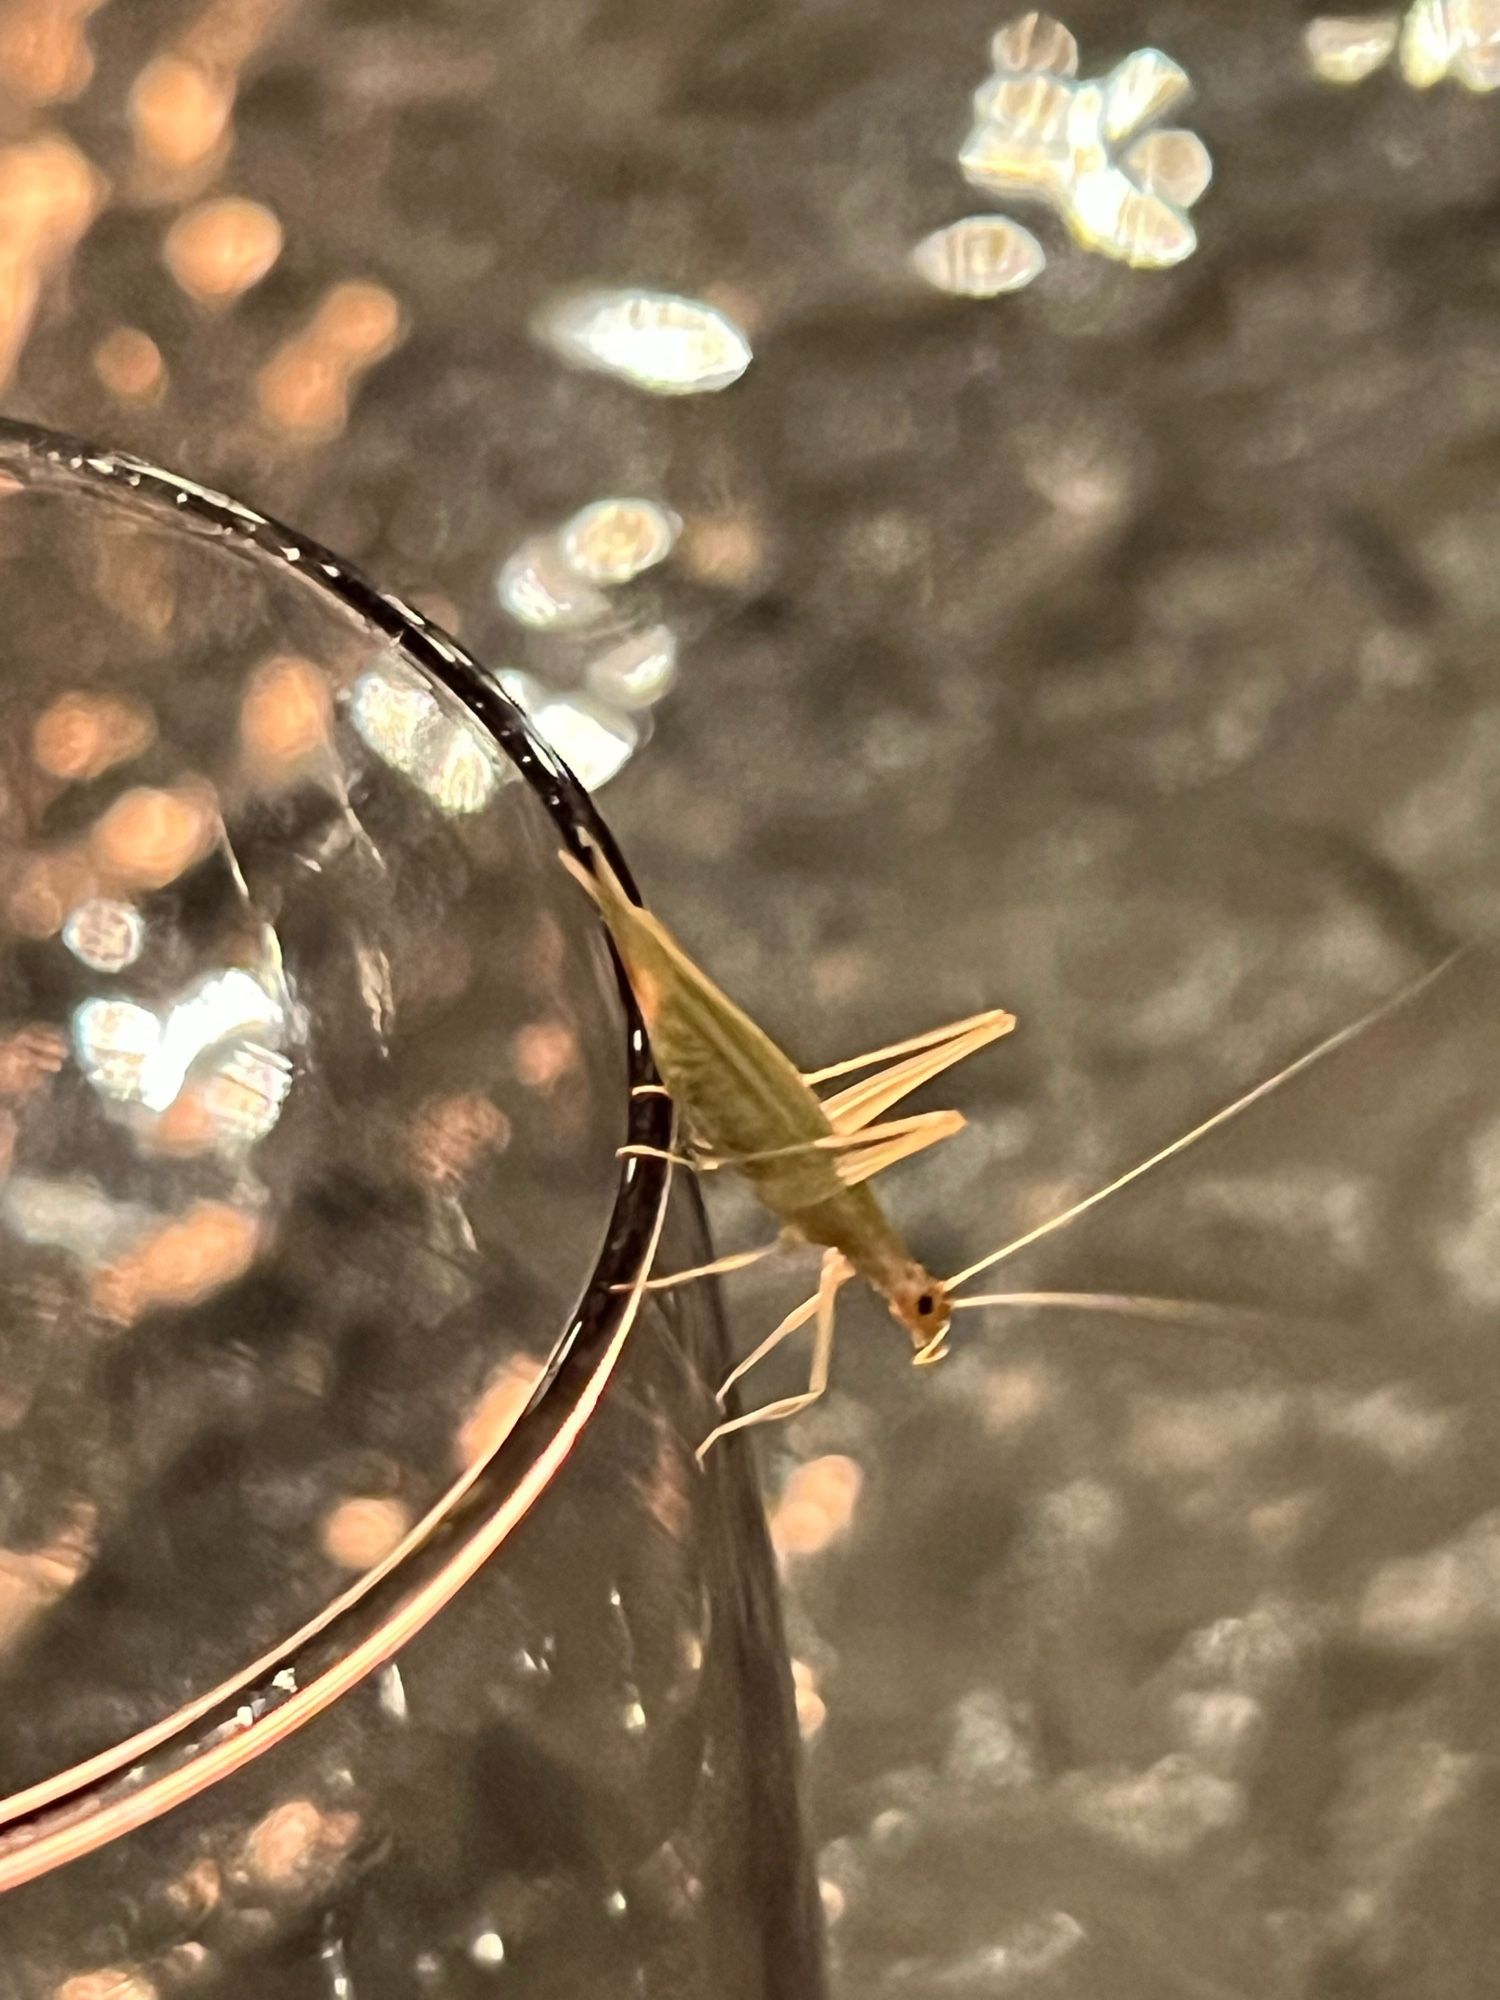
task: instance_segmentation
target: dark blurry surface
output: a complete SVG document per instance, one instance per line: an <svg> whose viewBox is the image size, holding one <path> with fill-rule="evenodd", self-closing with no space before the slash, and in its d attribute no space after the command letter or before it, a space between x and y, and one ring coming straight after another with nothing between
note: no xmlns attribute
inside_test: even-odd
<svg viewBox="0 0 1500 2000"><path fill-rule="evenodd" d="M945 1086L974 1129L895 1179L895 1207L932 1264L949 1270L1067 1202L1496 920L1500 702L1492 688L1500 454L1500 103L1448 85L1420 94L1389 69L1342 93L1310 73L1294 7L1078 5L1066 11L1090 74L1153 42L1187 66L1216 173L1185 265L1139 273L1086 254L1041 222L1050 266L1024 295L972 305L915 288L905 261L919 236L983 205L953 165L998 12L972 3L557 0L555 4L104 5L14 0L0 24L11 146L61 132L111 185L91 228L83 170L46 154L64 186L48 259L7 251L12 320L49 259L9 406L152 454L308 526L455 625L479 656L569 684L585 662L577 641L525 634L497 608L495 574L519 541L608 492L657 496L687 524L644 609L678 631L683 669L647 743L601 799L650 895L722 980L811 1064L1001 1001L1022 1030ZM834 1395L765 1455L787 1570L833 1945L846 1995L1458 1996L1500 1984L1494 1671L1500 1646L1500 1118L1494 976L1481 953L1364 1041L1015 1268L1017 1283L1177 1295L1277 1314L1243 1329L1052 1312L961 1320L949 1363L915 1378L883 1313L848 1304ZM561 368L527 328L559 288L604 281L710 296L745 326L757 358L723 395L668 402ZM275 266L234 305L196 304L161 263L162 235L185 205L226 192L266 204L285 233ZM125 108L145 64L193 49L235 101L218 141L180 89L143 157ZM345 301L368 369L349 392L277 355L348 280L386 288ZM784 1268L734 1282L733 1316L746 1346L796 1294ZM760 1230L729 1196L720 1235Z"/></svg>

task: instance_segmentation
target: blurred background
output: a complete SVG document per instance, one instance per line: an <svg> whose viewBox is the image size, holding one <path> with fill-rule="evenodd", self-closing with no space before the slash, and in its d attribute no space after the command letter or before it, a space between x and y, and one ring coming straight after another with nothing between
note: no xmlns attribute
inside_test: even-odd
<svg viewBox="0 0 1500 2000"><path fill-rule="evenodd" d="M305 527L454 632L520 696L593 789L649 897L707 965L809 1067L996 1003L1022 1025L933 1096L969 1113L967 1134L891 1177L892 1205L926 1262L951 1271L1082 1195L1470 939L1482 948L1356 1044L1012 1268L1017 1286L1172 1297L1217 1309L1168 1319L1062 1306L967 1316L944 1367L915 1377L883 1311L849 1300L831 1396L760 1447L788 1614L835 1988L843 1995L1460 1996L1500 1986L1497 1657L1500 1653L1500 1108L1494 975L1483 949L1500 897L1500 561L1500 7L1478 0L1338 20L1285 4L1084 0L1020 29L976 0L537 0L5 0L0 9L0 360L7 411L136 451ZM812 1274L777 1262L729 1282L730 1323L747 1347ZM714 1193L721 1247L759 1240L760 1220L730 1189ZM766 1394L795 1385L795 1354L767 1371Z"/></svg>

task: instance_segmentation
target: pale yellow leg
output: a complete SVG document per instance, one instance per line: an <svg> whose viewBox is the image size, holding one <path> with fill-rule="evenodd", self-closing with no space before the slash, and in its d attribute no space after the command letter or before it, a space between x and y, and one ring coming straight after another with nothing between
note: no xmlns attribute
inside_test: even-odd
<svg viewBox="0 0 1500 2000"><path fill-rule="evenodd" d="M704 1440L696 1452L700 1463L714 1444L730 1434L769 1422L785 1420L805 1410L822 1397L827 1388L834 1340L837 1291L851 1274L852 1268L839 1252L829 1251L824 1256L818 1292L810 1307L816 1315L816 1332L808 1389L799 1395L784 1398L720 1424Z"/></svg>
<svg viewBox="0 0 1500 2000"><path fill-rule="evenodd" d="M873 1062L886 1062L890 1056L912 1056L927 1048L939 1048L971 1034L978 1034L980 1048L1016 1027L1016 1017L1002 1008L988 1008L984 1014L970 1014L966 1020L953 1020L944 1028L928 1028L927 1034L913 1034L901 1042L892 1042L888 1048L874 1048L862 1056L848 1056L844 1062L831 1062L820 1070L803 1070L803 1084L825 1084L831 1076L850 1076L854 1070L867 1070Z"/></svg>
<svg viewBox="0 0 1500 2000"><path fill-rule="evenodd" d="M748 1267L780 1248L783 1239L779 1239L749 1251L728 1254L710 1262L639 1283L622 1283L611 1288L615 1292L662 1291L703 1278L725 1275Z"/></svg>
<svg viewBox="0 0 1500 2000"><path fill-rule="evenodd" d="M955 1111L937 1111L899 1122L909 1127L903 1134L866 1145L840 1159L836 1171L844 1186L855 1186L960 1131L965 1123L963 1115ZM875 1127L862 1136L868 1142L878 1133L892 1128Z"/></svg>
<svg viewBox="0 0 1500 2000"><path fill-rule="evenodd" d="M735 1384L762 1361L788 1337L812 1319L817 1311L819 1294L815 1293L792 1310L760 1344L756 1349L739 1361L722 1382L715 1395L721 1404Z"/></svg>
<svg viewBox="0 0 1500 2000"><path fill-rule="evenodd" d="M923 1045L879 1073L830 1096L822 1105L834 1129L844 1132L859 1130L884 1114L915 1089L1009 1032L1015 1025L1014 1017L1000 1009L935 1033ZM845 1064L817 1075L838 1074Z"/></svg>
<svg viewBox="0 0 1500 2000"><path fill-rule="evenodd" d="M636 1158L653 1159L694 1172L707 1172L715 1170L721 1163L716 1159L705 1155L692 1156L644 1144L631 1143L616 1149L616 1158Z"/></svg>
<svg viewBox="0 0 1500 2000"><path fill-rule="evenodd" d="M856 1155L884 1144L903 1141L912 1133L930 1133L939 1122L944 1128L938 1136L949 1136L964 1125L962 1114L955 1112L930 1112L917 1114L852 1131L835 1132L787 1146L745 1154L716 1156L716 1164L736 1169L768 1161L791 1158L810 1152L826 1152L840 1156ZM918 1143L923 1144L932 1142L929 1137Z"/></svg>

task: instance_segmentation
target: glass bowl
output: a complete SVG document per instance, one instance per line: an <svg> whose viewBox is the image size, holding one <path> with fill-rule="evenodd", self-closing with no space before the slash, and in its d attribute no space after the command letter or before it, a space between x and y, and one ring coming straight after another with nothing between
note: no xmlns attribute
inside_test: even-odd
<svg viewBox="0 0 1500 2000"><path fill-rule="evenodd" d="M818 1929L798 1818L794 1719L774 1579L749 1458L732 1448L695 1463L726 1356L711 1288L643 1295L631 1282L658 1257L700 1262L707 1244L697 1199L656 1161L617 1154L670 1136L641 1025L588 904L556 861L558 847L610 841L578 785L475 664L419 615L295 533L142 462L12 424L0 425L0 984L0 1991L23 2000L157 2000L166 1993L315 1995L508 1994L811 1996L820 1989Z"/></svg>

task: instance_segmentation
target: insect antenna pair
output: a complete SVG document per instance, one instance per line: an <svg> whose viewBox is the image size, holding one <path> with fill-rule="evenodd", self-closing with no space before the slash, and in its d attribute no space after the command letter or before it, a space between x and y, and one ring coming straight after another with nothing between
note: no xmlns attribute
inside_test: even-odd
<svg viewBox="0 0 1500 2000"><path fill-rule="evenodd" d="M725 1379L719 1399L793 1333L813 1322L813 1359L806 1390L725 1420L699 1446L699 1457L732 1432L793 1416L821 1398L829 1381L838 1293L856 1275L880 1294L913 1342L913 1362L927 1365L945 1354L952 1314L965 1310L1069 1307L1169 1320L1244 1322L1251 1314L1187 1301L1105 1293L1007 1291L957 1296L963 1286L1070 1224L1319 1063L1413 1000L1464 954L1458 951L1095 1191L942 1280L912 1257L868 1185L877 1174L962 1130L965 1120L956 1110L886 1117L912 1091L1013 1029L1014 1017L999 1008L804 1075L685 952L655 916L632 903L602 855L591 850L589 868L564 853L563 862L599 907L642 1013L664 1085L676 1103L682 1142L661 1158L696 1171L732 1170L747 1180L782 1227L774 1241L681 1272L640 1276L627 1290L661 1290L747 1268L790 1242L823 1248L819 1283ZM874 1073L820 1100L813 1087L878 1065Z"/></svg>

